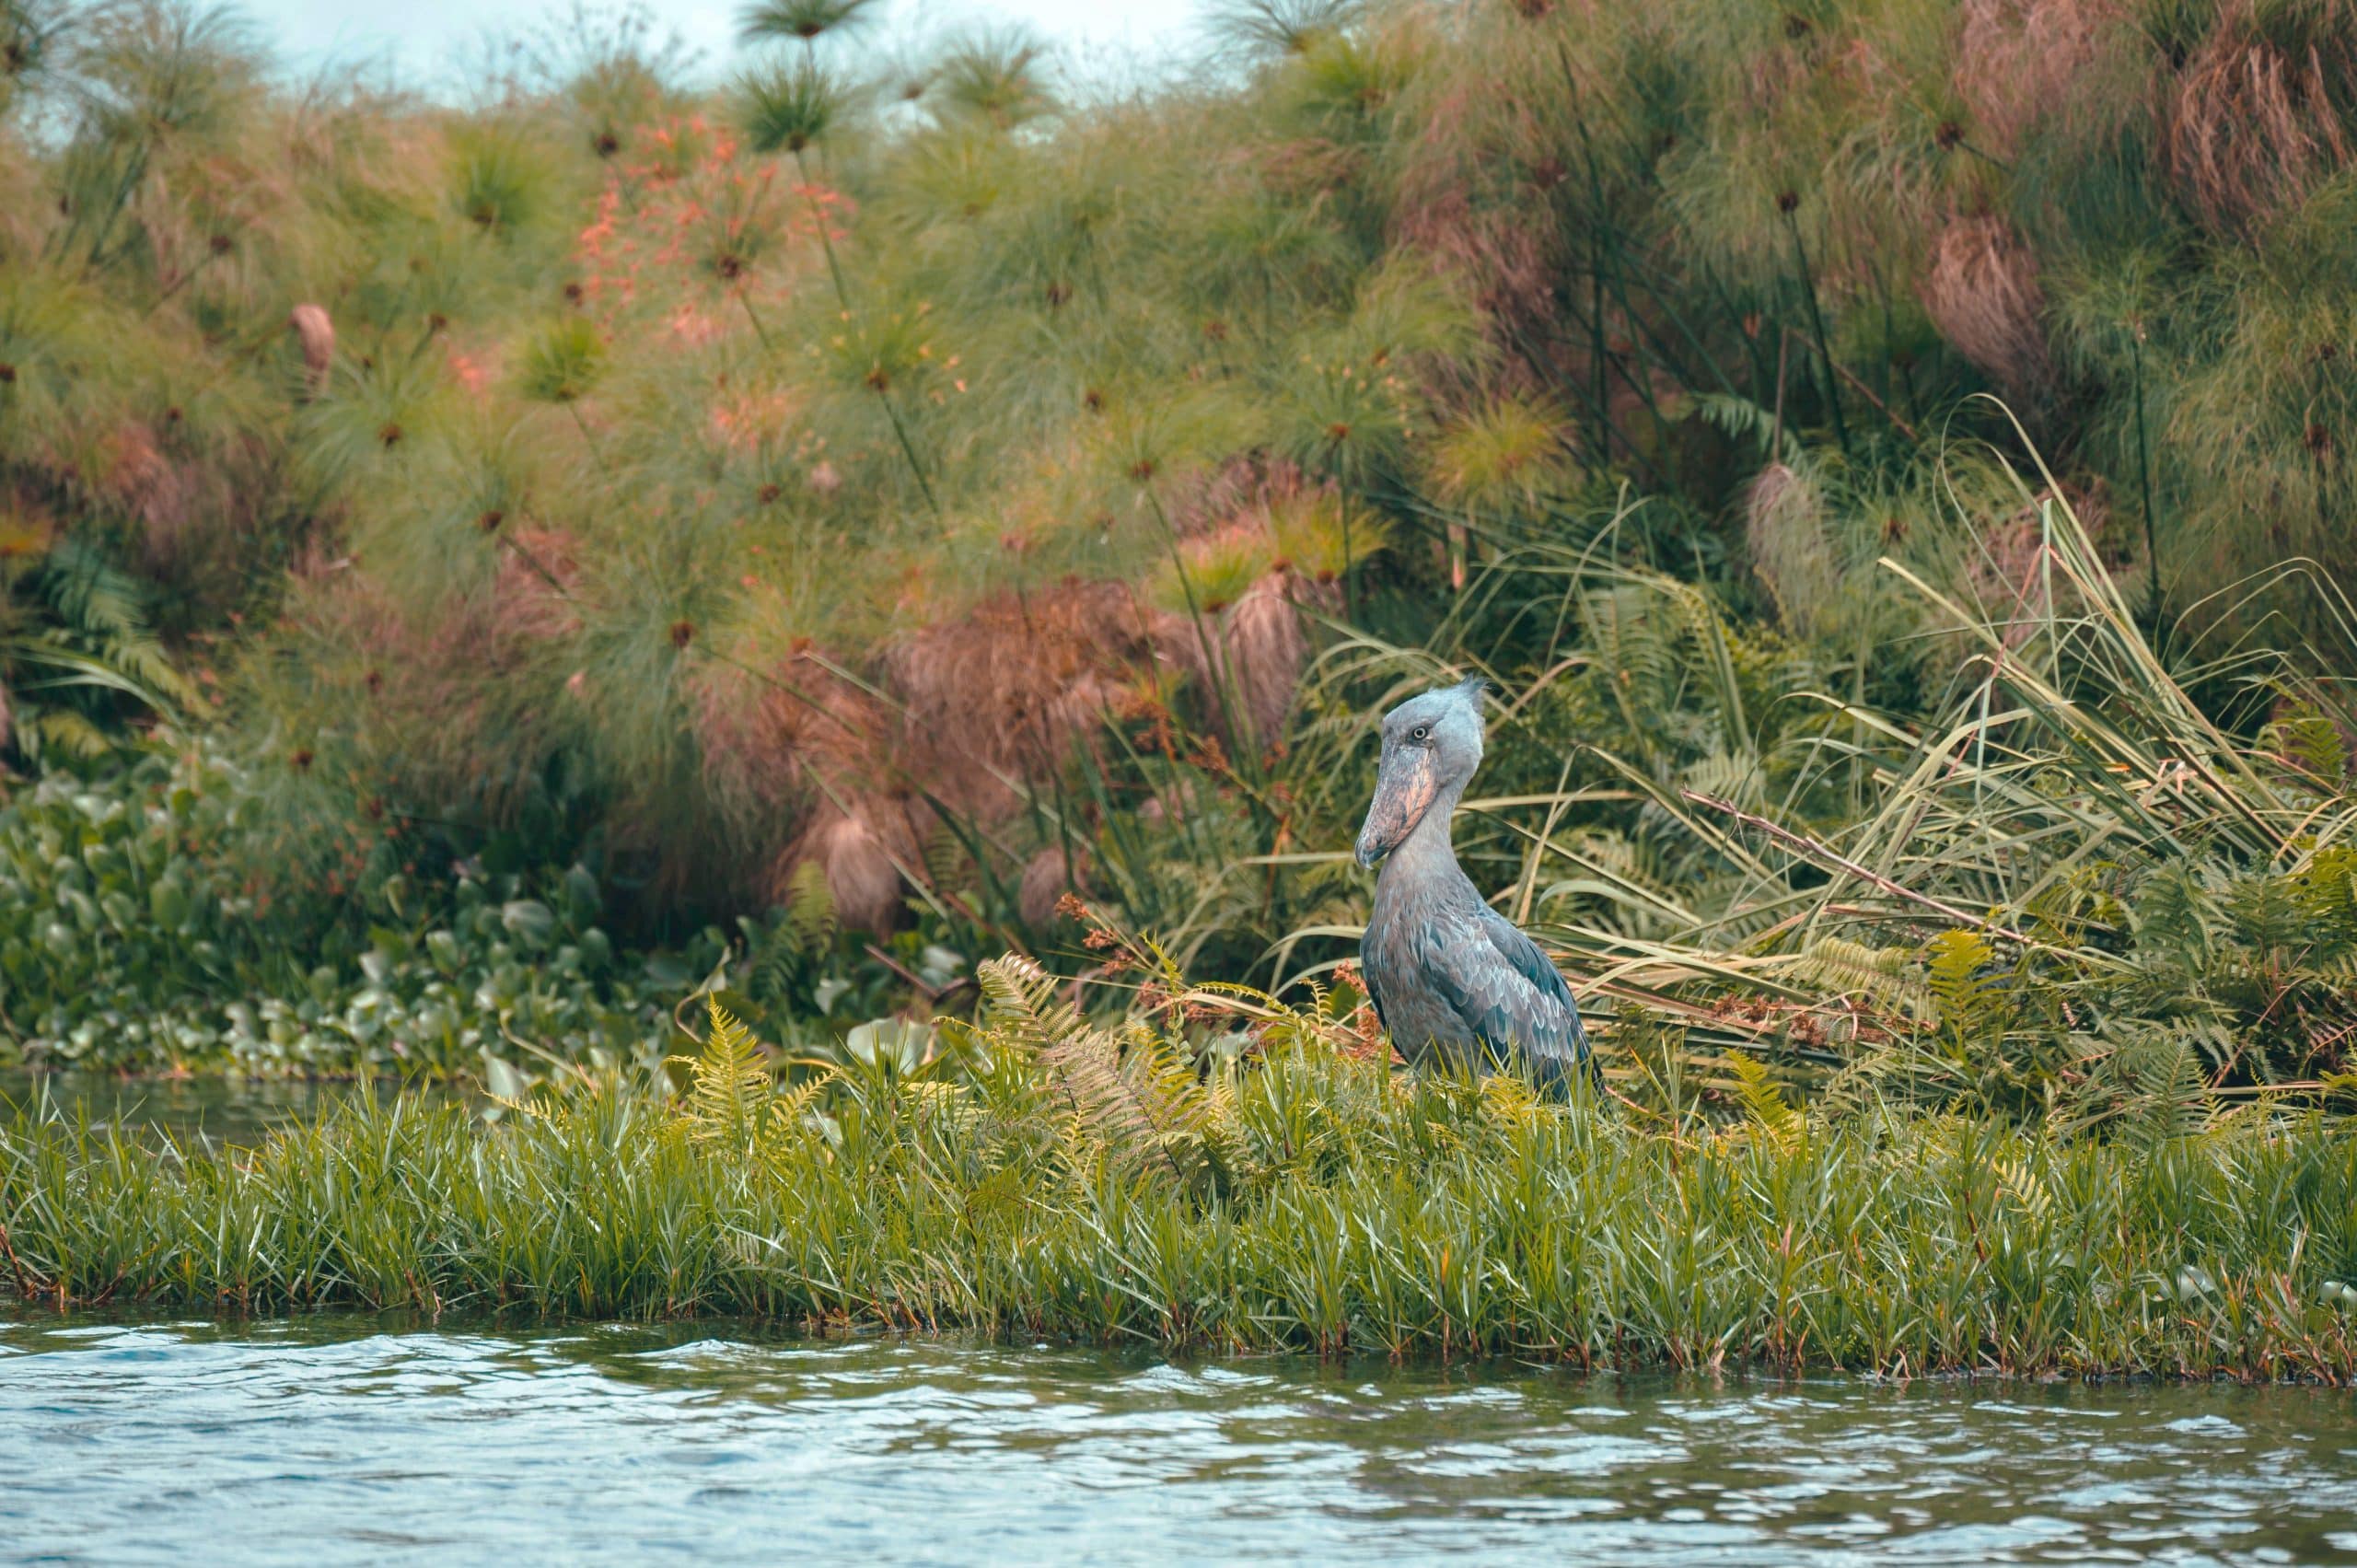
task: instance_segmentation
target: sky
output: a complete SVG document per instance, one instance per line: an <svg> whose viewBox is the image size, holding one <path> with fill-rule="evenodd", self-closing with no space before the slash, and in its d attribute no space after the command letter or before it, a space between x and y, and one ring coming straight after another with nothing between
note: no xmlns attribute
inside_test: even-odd
<svg viewBox="0 0 2357 1568"><path fill-rule="evenodd" d="M389 64L404 85L427 88L454 73L486 39L533 31L570 10L569 0L240 0L239 6L285 65L306 75L329 64ZM974 27L1023 26L1055 46L1068 67L1120 74L1121 65L1159 50L1194 48L1206 0L884 0L882 23L863 32L870 40L916 39ZM726 70L738 53L734 41L738 0L586 0L592 10L611 13L627 4L652 16L658 32L676 33L713 75Z"/></svg>

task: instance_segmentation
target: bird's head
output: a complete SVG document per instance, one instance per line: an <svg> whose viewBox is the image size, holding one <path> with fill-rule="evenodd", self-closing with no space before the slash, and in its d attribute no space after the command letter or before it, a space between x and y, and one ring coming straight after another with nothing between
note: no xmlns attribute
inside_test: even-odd
<svg viewBox="0 0 2357 1568"><path fill-rule="evenodd" d="M1479 767L1484 749L1480 699L1487 683L1478 676L1454 686L1423 693L1397 706L1383 719L1381 757L1376 792L1355 848L1359 865L1371 868L1403 842L1439 801L1456 798Z"/></svg>

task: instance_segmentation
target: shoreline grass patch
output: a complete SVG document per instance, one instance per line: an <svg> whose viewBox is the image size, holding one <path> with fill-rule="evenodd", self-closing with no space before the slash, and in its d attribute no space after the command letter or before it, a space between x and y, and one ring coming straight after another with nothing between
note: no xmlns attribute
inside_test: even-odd
<svg viewBox="0 0 2357 1568"><path fill-rule="evenodd" d="M2357 1140L2322 1113L2240 1108L2191 1132L2101 1140L1969 1118L1882 1110L1826 1120L1756 1094L1737 1120L1649 1121L1620 1106L1544 1106L1514 1080L1411 1079L1331 1049L1296 1016L1268 1030L1249 1056L1168 1081L1169 1052L1085 1028L1045 1053L1004 1012L914 1071L882 1057L775 1091L715 1045L685 1096L671 1098L611 1077L540 1095L488 1128L462 1109L361 1094L246 1151L152 1144L55 1110L21 1110L0 1126L0 1203L8 1283L19 1299L63 1305L145 1301L198 1312L271 1312L334 1307L628 1319L728 1315L825 1330L969 1330L1203 1351L1515 1357L1598 1366L2357 1380Z"/></svg>

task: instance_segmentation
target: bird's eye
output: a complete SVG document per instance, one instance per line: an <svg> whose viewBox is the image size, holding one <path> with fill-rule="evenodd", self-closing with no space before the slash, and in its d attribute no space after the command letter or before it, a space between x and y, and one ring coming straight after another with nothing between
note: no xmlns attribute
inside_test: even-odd
<svg viewBox="0 0 2357 1568"><path fill-rule="evenodd" d="M1418 726L1411 732L1411 739L1421 742L1428 738L1431 733L1429 726Z"/></svg>

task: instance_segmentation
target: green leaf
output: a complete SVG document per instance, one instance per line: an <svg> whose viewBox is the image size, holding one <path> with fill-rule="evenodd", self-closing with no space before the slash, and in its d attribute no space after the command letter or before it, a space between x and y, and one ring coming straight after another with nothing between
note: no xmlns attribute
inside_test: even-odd
<svg viewBox="0 0 2357 1568"><path fill-rule="evenodd" d="M535 900L514 900L503 905L500 912L500 924L506 933L535 949L545 947L556 930L556 917L547 905Z"/></svg>

